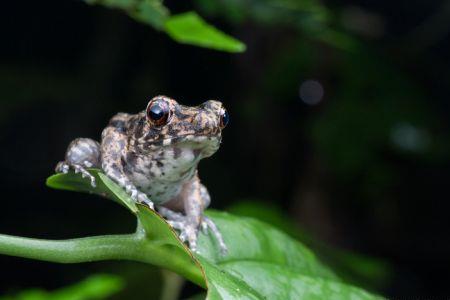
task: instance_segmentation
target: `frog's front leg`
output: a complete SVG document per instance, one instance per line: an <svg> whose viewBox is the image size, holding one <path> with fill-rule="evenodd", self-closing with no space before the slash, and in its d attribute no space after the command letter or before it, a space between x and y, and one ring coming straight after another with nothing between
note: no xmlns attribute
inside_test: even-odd
<svg viewBox="0 0 450 300"><path fill-rule="evenodd" d="M148 198L146 194L138 190L136 186L132 183L124 171L124 159L126 156L127 138L125 131L122 127L126 120L121 120L126 116L119 114L110 121L110 125L104 129L102 134L101 153L101 163L103 172L121 187L125 189L128 194L137 202L147 205L149 208L154 209L154 203Z"/></svg>
<svg viewBox="0 0 450 300"><path fill-rule="evenodd" d="M85 177L89 178L92 186L95 187L96 185L95 181L95 177L86 170L86 168L100 168L100 145L98 142L88 138L77 138L69 144L65 156L65 160L58 163L55 169L56 173L66 173L72 168L76 173L80 173L84 179Z"/></svg>
<svg viewBox="0 0 450 300"><path fill-rule="evenodd" d="M159 212L168 219L169 224L180 231L180 240L188 242L191 250L196 251L198 234L200 227L205 234L209 228L219 243L220 250L223 255L227 252L227 247L220 232L214 222L207 217L203 215L203 211L207 208L210 202L210 197L208 191L200 182L198 176L196 176L184 185L180 194L177 198L177 200L182 202L184 207L184 215L181 214L164 207L159 207Z"/></svg>

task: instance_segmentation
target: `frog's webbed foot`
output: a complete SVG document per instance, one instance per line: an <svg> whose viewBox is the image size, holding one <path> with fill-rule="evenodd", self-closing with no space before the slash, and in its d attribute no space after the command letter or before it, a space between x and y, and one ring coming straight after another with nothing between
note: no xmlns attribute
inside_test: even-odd
<svg viewBox="0 0 450 300"><path fill-rule="evenodd" d="M188 242L189 246L192 251L197 251L197 243L198 233L199 227L205 235L208 233L208 229L212 232L217 241L219 245L220 251L222 255L225 255L228 251L227 247L219 230L213 221L209 218L203 215L199 226L194 222L190 221L191 219L184 215L173 211L164 207L159 207L158 209L159 213L165 217L170 225L175 229L180 231L180 239L184 242Z"/></svg>
<svg viewBox="0 0 450 300"><path fill-rule="evenodd" d="M71 168L72 169L73 169L76 174L80 173L83 179L84 178L89 178L92 187L96 188L96 181L94 176L87 171L85 167L79 164L69 163L65 161L62 161L57 164L55 171L58 173L62 173L67 174Z"/></svg>

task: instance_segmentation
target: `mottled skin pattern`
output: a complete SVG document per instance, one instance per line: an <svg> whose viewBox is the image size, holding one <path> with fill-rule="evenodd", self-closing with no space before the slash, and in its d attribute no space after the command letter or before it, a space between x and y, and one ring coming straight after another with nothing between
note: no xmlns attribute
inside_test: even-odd
<svg viewBox="0 0 450 300"><path fill-rule="evenodd" d="M153 208L155 203L159 212L165 217L172 226L180 231L180 239L188 242L191 249L196 251L198 229L211 230L216 237L222 252L226 252L226 246L219 231L213 222L202 214L211 201L208 191L200 182L197 172L198 162L203 158L211 156L218 150L221 140L221 131L226 124L223 120L225 110L220 102L212 100L208 101L197 107L188 107L179 104L174 100L164 96L157 96L150 101L146 110L136 114L119 113L113 117L103 131L100 143L87 138L78 138L69 145L66 154L65 160L57 164L56 171L66 173L71 169L89 179L95 187L95 178L85 169L92 167L101 168L106 175L127 191L136 202L143 203ZM161 124L153 121L148 110L156 104L166 111L167 120Z"/></svg>

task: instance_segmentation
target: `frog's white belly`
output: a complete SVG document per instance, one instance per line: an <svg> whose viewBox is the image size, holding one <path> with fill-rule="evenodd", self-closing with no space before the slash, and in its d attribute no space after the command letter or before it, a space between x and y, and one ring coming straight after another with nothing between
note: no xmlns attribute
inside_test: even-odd
<svg viewBox="0 0 450 300"><path fill-rule="evenodd" d="M162 204L178 196L184 184L188 181L195 175L198 162L201 158L198 152L188 148L165 148L164 151L157 152L150 156L143 157L139 157L136 165L132 172L127 173L130 179L137 188L148 196L150 200L157 204Z"/></svg>

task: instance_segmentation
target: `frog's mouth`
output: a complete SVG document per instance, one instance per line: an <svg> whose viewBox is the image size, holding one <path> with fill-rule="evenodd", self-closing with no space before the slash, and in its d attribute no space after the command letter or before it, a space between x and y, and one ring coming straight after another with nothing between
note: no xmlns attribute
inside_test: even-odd
<svg viewBox="0 0 450 300"><path fill-rule="evenodd" d="M200 146L205 145L203 146L207 146L210 144L220 144L221 140L221 136L219 135L198 135L188 134L186 135L182 135L180 136L163 139L162 142L161 146L169 146L177 144L184 144L186 143L195 145Z"/></svg>
<svg viewBox="0 0 450 300"><path fill-rule="evenodd" d="M201 154L201 157L208 157L214 154L219 148L221 141L221 135L191 135L185 135L164 139L159 145L159 147L166 147L189 148L195 151L197 154Z"/></svg>
<svg viewBox="0 0 450 300"><path fill-rule="evenodd" d="M146 142L141 144L151 149L155 149L163 147L168 147L182 145L187 145L195 149L207 148L212 147L218 147L221 142L221 134L202 135L187 134L181 135L175 137L171 137L159 140Z"/></svg>

